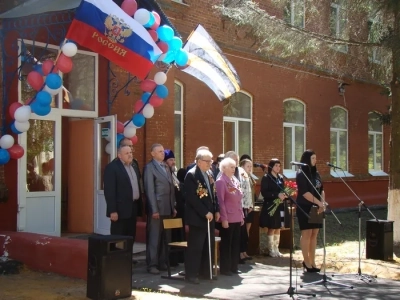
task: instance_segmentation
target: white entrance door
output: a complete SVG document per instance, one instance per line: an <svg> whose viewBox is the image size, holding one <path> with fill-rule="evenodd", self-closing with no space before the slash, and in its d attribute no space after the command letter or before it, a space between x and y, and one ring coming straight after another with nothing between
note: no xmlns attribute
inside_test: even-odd
<svg viewBox="0 0 400 300"><path fill-rule="evenodd" d="M37 116L30 120L30 129L26 132L19 135L18 142L25 150L24 156L18 160L18 206L17 231L37 233L56 236L60 236L61 230L61 160L59 159L61 156L61 115L49 115L45 117Z"/></svg>
<svg viewBox="0 0 400 300"><path fill-rule="evenodd" d="M103 180L104 170L107 164L113 160L116 156L116 115L104 117L95 119L95 168L94 172L95 184L95 189L94 193L95 197L94 202L94 232L100 234L106 235L110 234L110 219L106 217L106 203L104 195Z"/></svg>

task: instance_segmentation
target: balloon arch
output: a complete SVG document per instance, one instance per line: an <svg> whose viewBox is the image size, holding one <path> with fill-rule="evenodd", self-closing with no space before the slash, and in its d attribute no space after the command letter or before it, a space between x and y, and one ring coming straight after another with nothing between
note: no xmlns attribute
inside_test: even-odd
<svg viewBox="0 0 400 300"><path fill-rule="evenodd" d="M8 112L13 120L10 125L11 131L15 134L20 134L29 130L31 113L41 116L47 116L51 110L52 97L61 91L63 84L62 78L57 72L68 73L73 69L72 57L77 54L78 48L72 40L66 40L60 46L60 52L55 61L49 59L35 66L35 70L30 72L27 77L27 82L38 93L31 99L27 99L24 105L16 101L10 105ZM174 31L170 26L164 25L160 26L161 19L159 13L142 8L138 9L136 0L124 0L121 5L122 10L147 29L151 36L163 53L157 60L167 64L175 63L178 67L184 67L188 64L189 56L187 52L182 49L182 40L174 35ZM155 74L153 79L147 78L140 83L140 87L143 92L142 97L134 105L134 116L126 122L117 121L117 135L116 140L117 146L121 139L125 137L131 139L134 145L138 141L136 130L144 125L147 119L154 115L154 108L159 107L168 95L168 88L164 85L167 80L167 73L159 71ZM22 146L16 144L12 135L7 134L0 137L0 166L8 163L10 159L19 159L25 154ZM111 150L111 140L104 149L108 154Z"/></svg>

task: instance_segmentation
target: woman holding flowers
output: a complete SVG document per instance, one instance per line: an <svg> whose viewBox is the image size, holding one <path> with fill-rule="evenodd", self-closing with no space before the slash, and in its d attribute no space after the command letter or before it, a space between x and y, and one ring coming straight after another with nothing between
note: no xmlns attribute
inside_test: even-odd
<svg viewBox="0 0 400 300"><path fill-rule="evenodd" d="M296 176L296 180L298 187L298 191L297 204L308 214L313 206L318 206L318 213L322 213L325 207L324 202L325 196L321 178L316 167L316 153L312 150L306 150L301 157L301 163L307 164L307 166L302 166ZM301 232L300 245L304 259L303 264L304 269L308 272L319 272L320 268L316 268L315 259L315 254L317 239L319 228L322 228L322 224L314 223L309 223L308 217L299 209L297 209L296 214Z"/></svg>
<svg viewBox="0 0 400 300"><path fill-rule="evenodd" d="M244 217L242 207L242 200L243 194L241 189L239 180L233 175L235 174L236 162L231 158L225 158L220 162L220 167L222 174L216 181L216 189L219 203L220 219L222 226L220 233L221 240L220 245L220 274L230 276L234 273L239 274L238 268L240 248L240 229L244 222Z"/></svg>
<svg viewBox="0 0 400 300"><path fill-rule="evenodd" d="M281 212L284 212L284 208L283 201L286 197L285 193L281 192L284 188L284 179L279 173L281 169L281 164L279 160L274 158L269 161L267 173L263 177L261 183L261 193L264 199L264 203L260 215L260 228L268 227L267 238L267 245L270 257L281 257L282 255L279 251L280 232L281 224Z"/></svg>

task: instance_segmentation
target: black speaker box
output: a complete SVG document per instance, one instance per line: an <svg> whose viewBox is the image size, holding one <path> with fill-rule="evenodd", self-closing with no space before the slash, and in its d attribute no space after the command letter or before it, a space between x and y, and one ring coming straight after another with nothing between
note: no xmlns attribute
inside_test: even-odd
<svg viewBox="0 0 400 300"><path fill-rule="evenodd" d="M132 287L132 256L133 238L128 236L102 236L90 236L88 242L88 254L87 289L86 296L91 299L96 300L104 300L117 299L131 297Z"/></svg>
<svg viewBox="0 0 400 300"><path fill-rule="evenodd" d="M389 260L393 260L393 221L383 220L379 220L379 223L374 219L366 221L366 258L369 259Z"/></svg>

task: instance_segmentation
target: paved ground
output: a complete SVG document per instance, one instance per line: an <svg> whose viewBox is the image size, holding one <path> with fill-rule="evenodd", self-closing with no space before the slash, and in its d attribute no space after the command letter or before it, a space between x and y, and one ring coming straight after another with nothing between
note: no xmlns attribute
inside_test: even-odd
<svg viewBox="0 0 400 300"><path fill-rule="evenodd" d="M229 277L225 276L218 276L218 280L214 281L204 280L198 285L189 284L183 281L170 280L161 278L161 276L151 275L146 272L146 267L143 256L136 254L136 258L140 262L134 267L133 286L136 289L146 288L155 291L162 291L186 296L199 298L204 297L214 299L257 299L260 295L280 293L285 293L281 297L275 296L268 297L274 299L289 298L287 292L289 288L289 258L269 258L272 260L285 260L286 266L281 267L252 262L240 266L241 274ZM292 285L300 293L312 293L316 294L316 298L333 299L399 299L400 287L400 281L370 277L366 278L373 280L370 282L362 280L353 273L347 276L333 277L333 272L327 272L326 283L315 284L301 288L300 285L324 279L320 274L309 274L305 273L300 269L293 268ZM298 295L294 295L294 299L304 299L311 296ZM181 265L172 272L176 274L184 268ZM353 289L346 287L336 285L343 284L352 285ZM281 261L278 265L285 265ZM166 271L162 274L166 275Z"/></svg>

